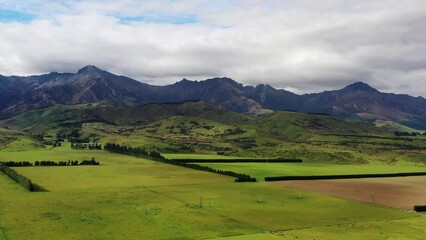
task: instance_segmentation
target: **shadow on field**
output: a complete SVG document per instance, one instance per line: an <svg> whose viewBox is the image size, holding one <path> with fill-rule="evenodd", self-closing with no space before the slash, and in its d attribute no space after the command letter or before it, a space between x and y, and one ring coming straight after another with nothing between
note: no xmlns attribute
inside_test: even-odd
<svg viewBox="0 0 426 240"><path fill-rule="evenodd" d="M33 184L35 183L31 184L33 185L33 192L49 192L49 190L37 184Z"/></svg>

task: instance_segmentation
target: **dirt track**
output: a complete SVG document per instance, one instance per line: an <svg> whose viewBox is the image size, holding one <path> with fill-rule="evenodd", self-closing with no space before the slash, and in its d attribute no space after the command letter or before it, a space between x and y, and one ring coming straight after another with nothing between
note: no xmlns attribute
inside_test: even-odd
<svg viewBox="0 0 426 240"><path fill-rule="evenodd" d="M413 205L426 205L426 176L420 176L418 177L379 178L377 179L355 179L333 180L280 181L276 183L281 185L325 194L335 196L362 201L398 208L407 209L413 209Z"/></svg>

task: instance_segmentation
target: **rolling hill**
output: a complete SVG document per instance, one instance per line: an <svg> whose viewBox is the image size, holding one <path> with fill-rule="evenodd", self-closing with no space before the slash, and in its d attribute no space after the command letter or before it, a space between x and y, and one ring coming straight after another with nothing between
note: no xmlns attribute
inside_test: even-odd
<svg viewBox="0 0 426 240"><path fill-rule="evenodd" d="M311 114L287 111L278 111L264 116L252 117L219 108L201 101L191 101L179 103L151 104L136 106L118 106L103 104L56 105L40 109L30 110L7 119L0 121L0 125L22 134L3 146L18 146L16 139L24 139L30 146L35 147L33 136L50 138L56 136L73 141L111 143L115 143L155 150L165 153L203 153L250 157L270 157L301 158L307 161L322 162L364 164L370 161L393 161L387 153L391 151L393 155L412 161L420 161L424 154L419 150L424 149L424 138L410 139L406 137L396 137L384 128L378 128L369 123L358 123L348 122L325 114ZM401 155L401 150L408 153ZM384 154L377 155L378 151Z"/></svg>

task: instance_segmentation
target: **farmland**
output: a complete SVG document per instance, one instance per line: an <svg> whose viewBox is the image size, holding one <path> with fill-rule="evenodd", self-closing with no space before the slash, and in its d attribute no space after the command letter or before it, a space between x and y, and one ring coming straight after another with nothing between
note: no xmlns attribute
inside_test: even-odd
<svg viewBox="0 0 426 240"><path fill-rule="evenodd" d="M235 183L233 178L155 162L148 160L96 150L71 150L66 142L60 147L25 151L1 151L1 160L25 161L34 161L43 159L70 160L78 160L94 157L100 162L101 166L39 167L24 167L15 169L48 191L30 193L4 175L0 174L1 191L2 195L0 202L1 229L8 239L21 239L31 235L35 239L136 239L144 238L155 239L205 239L229 236L241 236L234 239L282 239L279 235L263 234L263 232L272 232L311 227L339 226L343 224L382 221L410 218L417 218L413 214L314 193L303 192L299 198L299 190L263 182L255 183ZM316 206L309 209L305 206ZM423 233L418 228L417 233ZM311 216L308 220L306 214Z"/></svg>
<svg viewBox="0 0 426 240"><path fill-rule="evenodd" d="M404 206L388 205L399 209L379 205L379 190L377 190L377 202L369 203L364 199L351 198L339 193L339 185L330 193L295 185L286 186L263 181L264 177L283 176L308 176L413 172L425 172L426 139L422 136L410 137L398 137L389 132L366 124L346 122L327 116L289 112L280 112L257 118L224 111L198 102L178 104L151 104L131 108L99 105L54 106L25 112L0 122L10 129L0 129L0 161L31 162L42 161L63 162L95 159L101 165L11 167L18 173L30 179L37 187L35 192L30 192L0 172L0 239L57 239L199 239L236 240L313 239L316 231L321 231L321 239L334 239L350 227L369 230L348 232L355 238L376 238L384 230L389 238L400 239L404 236L420 236L425 234L423 217L410 210L412 202L406 201ZM111 143L124 149L137 148L146 153L159 153L168 160L156 161L145 159L148 155L129 156L129 151L108 152L104 150L81 148L88 143L102 144ZM228 171L257 178L257 182L235 182L236 178L190 168L169 160L197 161L194 166L209 166L213 172ZM407 186L402 183L388 182L400 186L402 191L416 200L423 197L424 191L406 192ZM250 162L264 159L299 159L303 161L295 163ZM380 188L382 183L375 181L364 183L360 188ZM72 150L70 140L81 145ZM393 228L391 224L398 224L403 230Z"/></svg>
<svg viewBox="0 0 426 240"><path fill-rule="evenodd" d="M399 164L393 165L378 163L374 163L358 165L350 164L346 165L311 163L235 163L205 163L201 164L217 169L236 171L247 174L262 180L264 177L283 176L307 176L311 175L316 176L326 175L355 174L391 173L406 172L422 172L426 171L426 166L422 165L418 165L408 162L400 162Z"/></svg>
<svg viewBox="0 0 426 240"><path fill-rule="evenodd" d="M396 208L401 208L407 210L412 210L414 205L422 205L424 200L426 197L426 176L421 176L419 177L407 177L368 179L356 179L334 180L322 180L300 181L284 181L277 183L283 186L306 190L320 193L328 195L341 197L366 202L383 205Z"/></svg>

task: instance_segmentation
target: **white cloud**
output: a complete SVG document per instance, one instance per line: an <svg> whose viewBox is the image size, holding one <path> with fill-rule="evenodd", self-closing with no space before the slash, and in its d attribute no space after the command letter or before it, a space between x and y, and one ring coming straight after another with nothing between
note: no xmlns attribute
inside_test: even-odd
<svg viewBox="0 0 426 240"><path fill-rule="evenodd" d="M387 0L367 1L309 0L281 1L276 0L202 1L178 0L137 1L133 0L113 1L13 1L0 0L0 8L29 13L37 17L31 22L0 22L0 73L5 75L16 74L33 74L54 71L75 71L84 65L92 64L113 72L158 85L172 83L183 77L198 79L217 76L227 76L246 84L268 83L272 86L300 91L311 92L339 88L356 81L364 81L384 91L426 96L426 17L424 13L426 2L417 0L395 1ZM185 24L186 18L191 18L191 24Z"/></svg>

